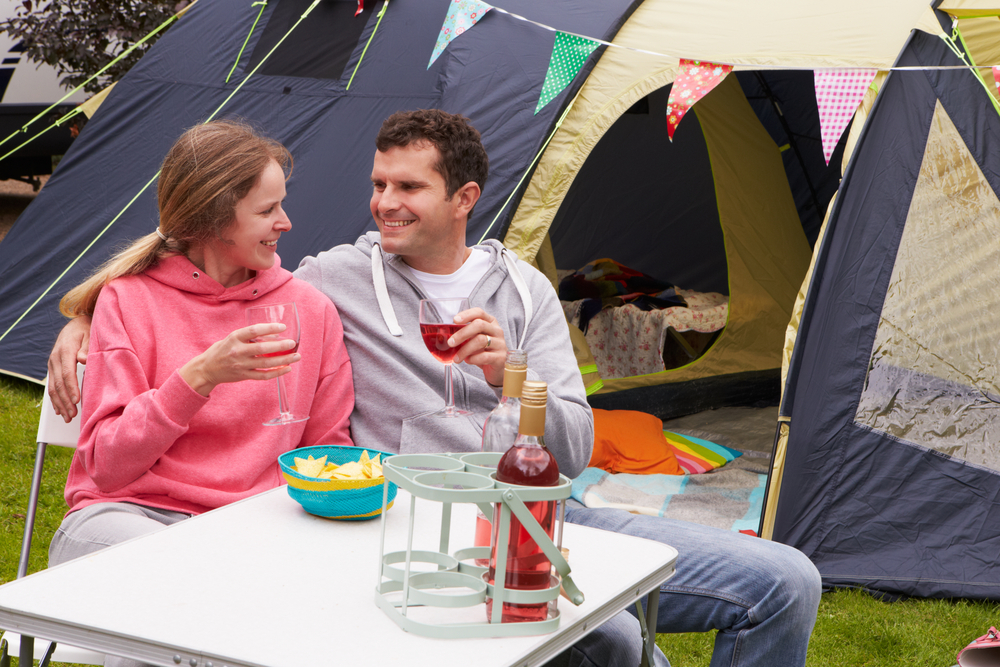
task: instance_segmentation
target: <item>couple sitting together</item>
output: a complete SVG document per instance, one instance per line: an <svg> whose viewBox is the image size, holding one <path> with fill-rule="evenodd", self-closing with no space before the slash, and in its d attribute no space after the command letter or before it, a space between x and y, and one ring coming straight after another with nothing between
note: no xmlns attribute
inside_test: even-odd
<svg viewBox="0 0 1000 667"><path fill-rule="evenodd" d="M281 267L276 251L280 236L293 227L282 208L291 159L286 149L240 122L212 122L187 130L166 155L158 185L159 227L134 243L63 299L62 310L74 319L63 329L50 358L50 390L56 410L68 421L77 413L76 361L88 363L81 436L64 493L70 509L50 545L50 565L61 563L282 484L277 456L302 445L341 444L405 453L475 451L480 449L482 422L499 400L507 347L525 349L531 361L530 377L549 383L545 438L563 473L575 478L590 462L594 425L558 298L548 279L493 240L467 248L465 227L487 179L488 160L478 132L462 117L435 110L396 113L385 121L376 139L370 208L378 231L304 260L293 274ZM812 563L797 550L761 539L692 524L609 509L590 509L570 503L566 521L668 543L679 551L675 576L661 585L657 633L717 631L712 666L803 666L819 600L821 578ZM474 414L446 421L428 416L442 404L442 366L424 347L417 322L420 298L467 295L472 308L457 316L463 328L453 335L455 403ZM552 661L562 665L638 665L643 648L638 620L623 611ZM290 340L253 341L284 329L282 324L244 325L248 306L296 302L301 324L299 352ZM275 428L264 427L262 416L275 412L274 388L246 383L285 375L288 409L311 419ZM110 656L107 664L137 664ZM657 649L656 664L669 664Z"/></svg>

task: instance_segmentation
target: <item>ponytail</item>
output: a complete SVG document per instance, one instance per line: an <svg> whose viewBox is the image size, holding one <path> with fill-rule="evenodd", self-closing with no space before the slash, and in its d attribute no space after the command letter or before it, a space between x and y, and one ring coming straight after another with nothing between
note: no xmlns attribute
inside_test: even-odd
<svg viewBox="0 0 1000 667"><path fill-rule="evenodd" d="M64 316L72 318L84 315L92 315L99 294L102 288L115 278L142 273L163 259L177 253L176 245L169 240L165 241L155 232L140 238L123 250L117 253L84 282L74 288L64 295L60 302L60 311Z"/></svg>

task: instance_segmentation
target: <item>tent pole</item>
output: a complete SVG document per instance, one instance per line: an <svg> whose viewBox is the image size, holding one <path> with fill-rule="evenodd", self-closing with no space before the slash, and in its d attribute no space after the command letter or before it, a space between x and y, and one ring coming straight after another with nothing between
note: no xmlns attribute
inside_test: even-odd
<svg viewBox="0 0 1000 667"><path fill-rule="evenodd" d="M766 96L774 108L780 122L788 138L791 147L800 165L811 195L811 200L819 220L822 221L824 216L819 203L815 188L812 182L797 143L789 125L782 112L777 100L761 72L756 70L754 73Z"/></svg>

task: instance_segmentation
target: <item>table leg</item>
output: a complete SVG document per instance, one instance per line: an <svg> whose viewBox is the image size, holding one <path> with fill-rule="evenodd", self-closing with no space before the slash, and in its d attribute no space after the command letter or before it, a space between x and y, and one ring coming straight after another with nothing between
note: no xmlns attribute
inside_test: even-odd
<svg viewBox="0 0 1000 667"><path fill-rule="evenodd" d="M56 648L57 644L55 641L49 643L48 647L43 657L40 661L38 667L49 667L50 662Z"/></svg>
<svg viewBox="0 0 1000 667"><path fill-rule="evenodd" d="M659 596L659 587L655 587L648 595L646 609L644 614L640 601L636 600L636 604L644 645L640 667L653 667L654 663L653 657L655 649L655 643Z"/></svg>
<svg viewBox="0 0 1000 667"><path fill-rule="evenodd" d="M19 661L19 665L33 665L34 642L33 638L22 634L20 642Z"/></svg>

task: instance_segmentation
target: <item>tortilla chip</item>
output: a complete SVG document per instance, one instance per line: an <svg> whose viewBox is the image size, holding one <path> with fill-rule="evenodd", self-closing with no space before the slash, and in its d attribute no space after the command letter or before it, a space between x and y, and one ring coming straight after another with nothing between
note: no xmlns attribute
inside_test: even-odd
<svg viewBox="0 0 1000 667"><path fill-rule="evenodd" d="M342 465L335 471L333 473L333 479L357 479L363 477L363 469L360 463L356 461L352 461Z"/></svg>
<svg viewBox="0 0 1000 667"><path fill-rule="evenodd" d="M319 459L314 459L312 455L309 455L308 459L303 459L298 457L294 457L295 465L294 467L296 471L305 476L312 477L318 477L326 464L327 456L325 455Z"/></svg>

